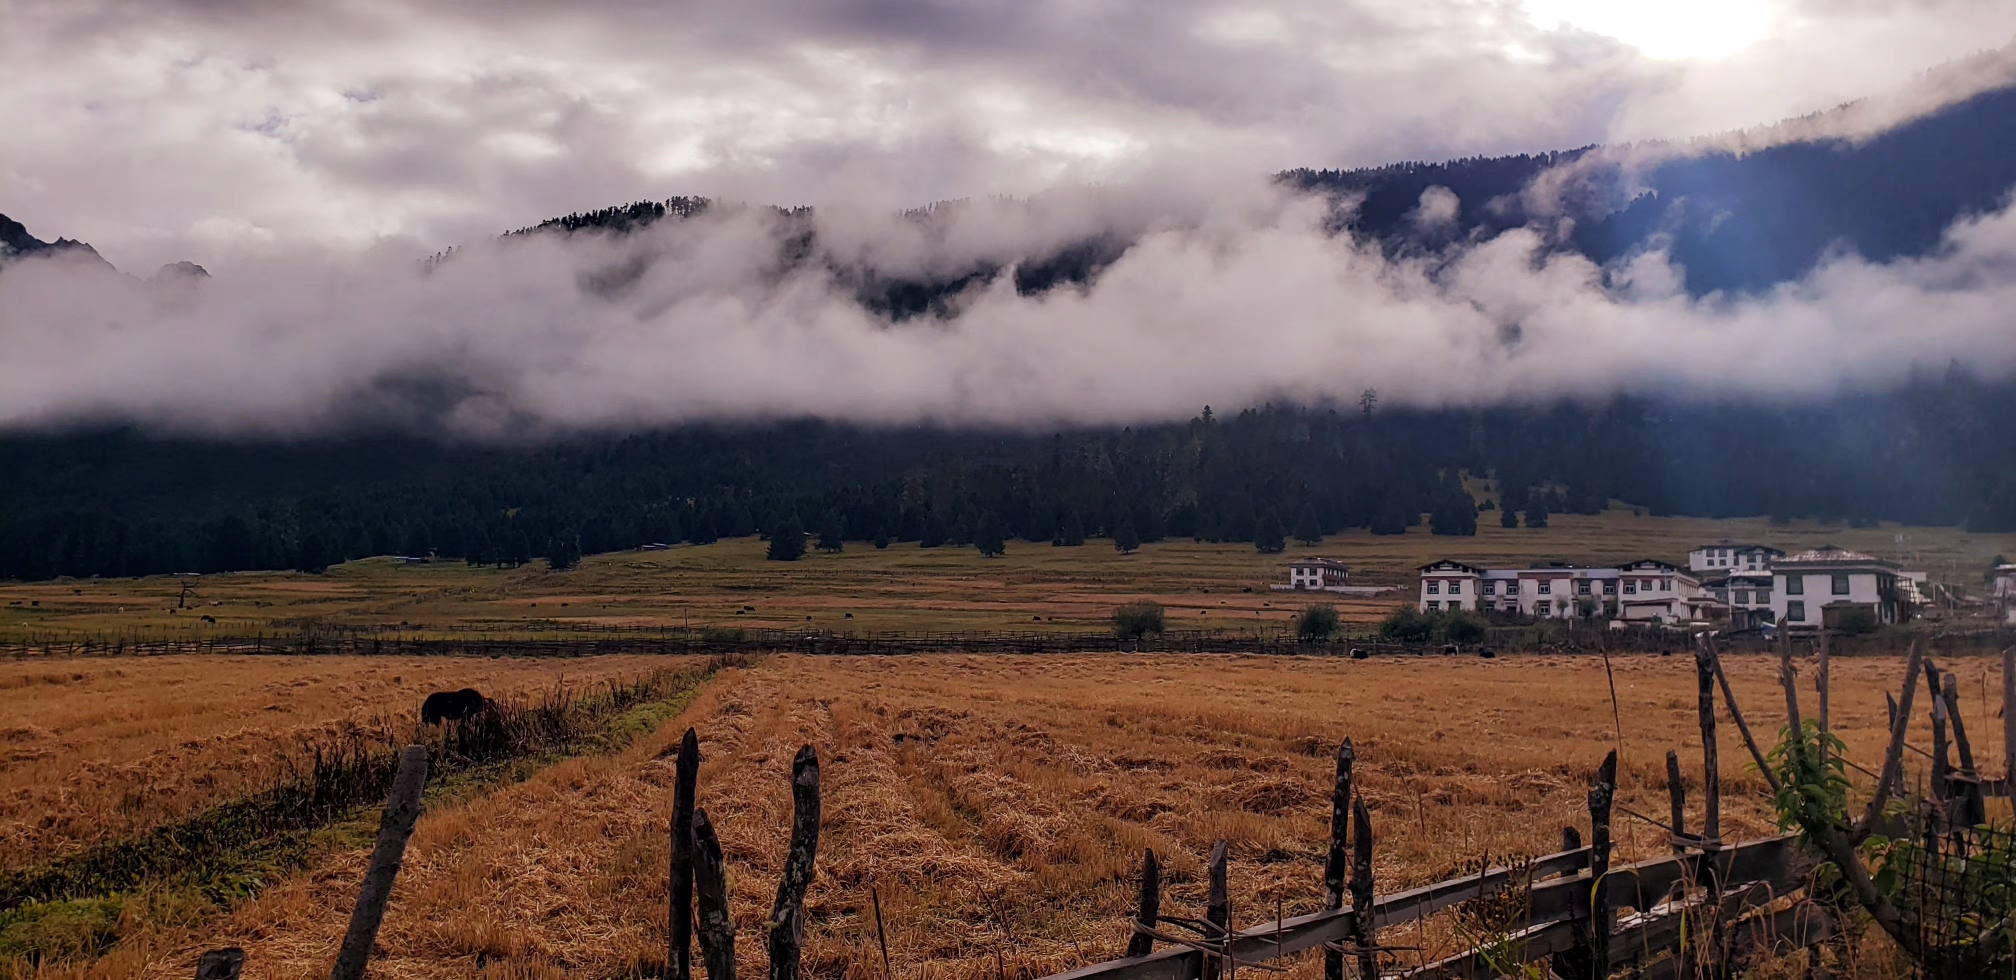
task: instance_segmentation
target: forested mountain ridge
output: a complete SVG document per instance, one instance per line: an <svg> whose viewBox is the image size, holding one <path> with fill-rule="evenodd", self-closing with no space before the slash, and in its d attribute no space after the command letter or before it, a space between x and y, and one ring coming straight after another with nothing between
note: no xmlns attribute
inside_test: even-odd
<svg viewBox="0 0 2016 980"><path fill-rule="evenodd" d="M1106 534L1147 541L1169 536L1262 543L1348 528L1461 534L1478 519L1456 482L1460 473L1495 476L1522 511L1592 510L1618 498L1658 513L1880 519L2016 531L2016 382L1978 379L1958 367L1887 392L1854 393L1805 404L1710 404L1678 396L1440 411L1276 406L1202 414L1185 422L1052 433L875 429L820 423L681 426L654 432L588 434L534 447L458 446L398 435L355 434L291 443L170 438L128 429L0 435L0 573L20 578L321 566L365 554L428 553L486 563L525 561L564 539L590 552L762 531L791 520L848 537L959 545L991 522L1012 538L1069 544ZM1607 262L1667 244L1694 291L1758 289L1800 275L1829 250L1846 247L1875 260L1927 252L1956 218L2001 206L2016 181L2016 88L1993 89L1859 141L1787 141L1756 150L1675 156L1629 174L1597 149L1351 171L1291 171L1278 179L1352 203L1339 230L1401 250L1425 246L1412 216L1428 187L1448 187L1460 204L1445 240L1460 241L1541 220L1524 193L1542 172L1573 172L1559 207L1577 216L1571 236L1553 243ZM777 208L786 263L820 263L867 307L895 320L944 312L948 298L1014 268L1019 292L1090 281L1133 244L1127 233L1093 235L1047 252L922 278L893 276L822 252L809 211ZM691 220L722 204L676 197L555 218L510 235L628 233L663 220ZM88 245L39 240L0 217L0 259Z"/></svg>

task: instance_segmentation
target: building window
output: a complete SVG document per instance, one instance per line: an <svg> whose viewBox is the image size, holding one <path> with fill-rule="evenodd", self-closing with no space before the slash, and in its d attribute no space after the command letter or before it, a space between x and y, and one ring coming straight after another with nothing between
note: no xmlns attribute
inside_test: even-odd
<svg viewBox="0 0 2016 980"><path fill-rule="evenodd" d="M1746 590L1739 590L1734 593L1734 603L1741 605L1748 605L1751 600L1751 593Z"/></svg>
<svg viewBox="0 0 2016 980"><path fill-rule="evenodd" d="M1832 595L1848 595L1850 591L1850 577L1846 574L1834 574L1832 578Z"/></svg>
<svg viewBox="0 0 2016 980"><path fill-rule="evenodd" d="M1426 592L1430 595L1440 595L1440 581L1432 580L1427 583Z"/></svg>
<svg viewBox="0 0 2016 980"><path fill-rule="evenodd" d="M1538 581L1538 594L1543 595L1551 595L1551 590L1552 580L1547 579L1543 579Z"/></svg>
<svg viewBox="0 0 2016 980"><path fill-rule="evenodd" d="M1438 611L1440 607L1439 601L1426 601L1426 607L1428 611Z"/></svg>
<svg viewBox="0 0 2016 980"><path fill-rule="evenodd" d="M1461 594L1461 581L1452 581L1448 583L1448 594L1453 595Z"/></svg>
<svg viewBox="0 0 2016 980"><path fill-rule="evenodd" d="M1496 582L1492 581L1485 581L1481 583L1482 594L1488 596L1495 595L1496 591Z"/></svg>
<svg viewBox="0 0 2016 980"><path fill-rule="evenodd" d="M1591 582L1585 579L1577 581L1577 595L1587 596L1591 594Z"/></svg>
<svg viewBox="0 0 2016 980"><path fill-rule="evenodd" d="M1615 595L1617 592L1617 584L1616 580L1606 580L1603 584L1603 593L1606 595Z"/></svg>
<svg viewBox="0 0 2016 980"><path fill-rule="evenodd" d="M1786 595L1803 595L1803 576L1795 575L1788 575L1786 578L1786 586L1784 591Z"/></svg>
<svg viewBox="0 0 2016 980"><path fill-rule="evenodd" d="M1626 579L1623 584L1623 592L1627 595L1636 595L1636 581Z"/></svg>
<svg viewBox="0 0 2016 980"><path fill-rule="evenodd" d="M1541 617L1547 617L1551 615L1551 602L1547 601L1540 601L1535 604L1536 616Z"/></svg>
<svg viewBox="0 0 2016 980"><path fill-rule="evenodd" d="M1788 622L1805 622L1805 604L1801 601L1789 601L1787 608L1786 618Z"/></svg>
<svg viewBox="0 0 2016 980"><path fill-rule="evenodd" d="M1772 594L1767 590L1761 590L1756 593L1756 604L1764 606L1768 606L1772 600Z"/></svg>

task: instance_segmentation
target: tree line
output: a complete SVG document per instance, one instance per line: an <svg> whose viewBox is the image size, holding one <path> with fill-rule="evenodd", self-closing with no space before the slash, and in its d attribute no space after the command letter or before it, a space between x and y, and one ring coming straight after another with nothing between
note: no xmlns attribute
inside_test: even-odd
<svg viewBox="0 0 2016 980"><path fill-rule="evenodd" d="M1479 519L1543 529L1550 513L1594 513L1619 500L1652 514L1957 524L1981 531L2016 531L2016 442L1999 436L2016 423L2016 383L1979 381L1957 367L1882 395L1851 395L1805 406L1672 404L1631 399L1492 409L1257 408L1221 416L1207 409L1183 423L1049 433L868 429L814 422L685 428L623 436L592 436L531 448L456 446L390 436L301 443L241 443L155 438L130 430L0 437L0 466L14 476L0 488L0 577L23 579L269 569L319 570L339 561L374 555L430 556L499 567L663 544L766 534L789 523L830 551L851 542L1002 550L1033 544L1077 547L1097 539L1124 552L1170 538L1249 543L1266 552L1340 532L1474 534ZM1488 479L1501 506L1480 515L1470 487Z"/></svg>

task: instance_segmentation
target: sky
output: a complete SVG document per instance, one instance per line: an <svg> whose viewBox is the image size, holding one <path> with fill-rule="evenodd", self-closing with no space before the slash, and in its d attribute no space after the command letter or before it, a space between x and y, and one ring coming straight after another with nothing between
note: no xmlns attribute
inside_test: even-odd
<svg viewBox="0 0 2016 980"><path fill-rule="evenodd" d="M2003 0L1154 0L742 0L733 4L584 0L0 0L0 209L41 237L86 239L119 267L141 272L184 258L221 272L279 249L347 252L391 246L423 254L571 211L688 193L753 202L896 209L941 200L1146 181L1200 187L1293 167L1342 167L1713 133L1819 110L1899 85L1936 64L2016 40L2016 4Z"/></svg>

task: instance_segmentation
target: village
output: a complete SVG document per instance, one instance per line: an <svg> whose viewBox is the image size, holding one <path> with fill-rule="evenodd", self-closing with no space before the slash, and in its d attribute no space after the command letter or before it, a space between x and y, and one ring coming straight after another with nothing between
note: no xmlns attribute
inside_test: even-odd
<svg viewBox="0 0 2016 980"><path fill-rule="evenodd" d="M1415 610L1422 613L1477 613L1498 621L1607 621L1613 629L1634 626L1718 626L1728 631L1865 632L1911 620L1930 606L1952 610L1964 605L2001 623L2016 623L2016 564L1999 564L1992 568L1987 597L1969 602L1923 571L1903 569L1897 562L1830 544L1791 554L1772 546L1722 541L1693 548L1685 565L1647 557L1608 566L1550 561L1498 568L1447 557L1419 566ZM1290 562L1288 583L1275 590L1369 596L1395 590L1391 587L1351 585L1347 563L1334 558L1310 557Z"/></svg>

